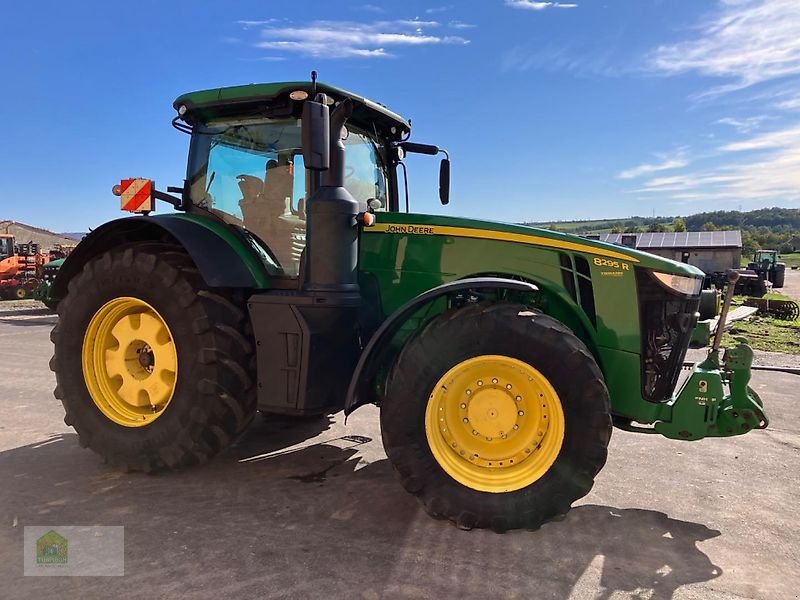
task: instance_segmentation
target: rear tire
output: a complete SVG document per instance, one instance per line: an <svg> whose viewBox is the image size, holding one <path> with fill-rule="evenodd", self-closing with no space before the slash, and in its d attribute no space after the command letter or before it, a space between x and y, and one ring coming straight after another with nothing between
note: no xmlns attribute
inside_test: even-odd
<svg viewBox="0 0 800 600"><path fill-rule="evenodd" d="M58 380L54 395L64 403L66 424L76 429L82 446L91 448L112 464L128 469L149 472L201 463L227 446L249 425L255 413L256 399L253 374L248 370L254 349L244 302L236 292L226 293L208 289L188 255L178 246L140 242L123 249L113 250L89 261L68 286L68 294L58 304L59 321L50 336L56 348L50 365ZM159 413L142 417L143 423L125 416L131 411L113 410L113 405L125 407L117 378L127 378L103 367L103 357L119 352L112 344L124 345L112 328L99 329L117 340L103 351L99 334L92 340L85 332L97 330L94 323L118 303L151 308L150 316L161 320L174 353L175 370L171 378L172 393ZM140 368L137 378L147 378Z"/></svg>
<svg viewBox="0 0 800 600"><path fill-rule="evenodd" d="M590 492L595 477L605 463L611 428L608 393L598 366L584 344L556 319L513 304L479 304L439 315L404 346L391 372L381 410L381 424L384 447L406 490L417 496L431 516L449 519L462 528L491 528L497 531L519 528L535 529L548 520L567 512L573 502ZM469 378L487 365L496 365L498 376L487 376L473 382ZM437 441L436 425L441 425L444 443ZM532 430L523 420L539 418ZM458 433L462 420L466 429ZM483 419L481 410L491 419Z"/></svg>

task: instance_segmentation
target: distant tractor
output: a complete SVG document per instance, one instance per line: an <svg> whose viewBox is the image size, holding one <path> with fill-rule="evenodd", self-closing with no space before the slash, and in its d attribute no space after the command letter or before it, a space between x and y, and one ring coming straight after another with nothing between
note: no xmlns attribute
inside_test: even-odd
<svg viewBox="0 0 800 600"><path fill-rule="evenodd" d="M777 289L784 287L786 264L778 261L779 255L776 250L759 250L754 253L753 261L748 264L748 270L754 271L768 281L772 283L772 287Z"/></svg>
<svg viewBox="0 0 800 600"><path fill-rule="evenodd" d="M720 355L718 344L675 390L698 309L703 273L695 267L631 249L525 226L410 213L401 193L406 153L441 154L441 148L409 141L411 123L380 104L323 83L309 82L259 84L187 93L176 100L174 126L190 135L186 180L182 186L161 191L148 179L126 179L114 188L123 208L145 215L110 221L86 236L62 265L51 290L60 317L53 332L56 393L82 443L119 467L150 472L202 463L232 443L248 426L256 411L300 416L351 412L366 404L378 404L384 448L405 489L419 498L431 515L452 520L462 528L536 528L588 493L606 460L612 426L683 440L732 436L768 426L759 398L748 385L752 352L744 342ZM438 196L445 205L449 201L450 161L441 162ZM177 213L150 216L155 200L172 204Z"/></svg>

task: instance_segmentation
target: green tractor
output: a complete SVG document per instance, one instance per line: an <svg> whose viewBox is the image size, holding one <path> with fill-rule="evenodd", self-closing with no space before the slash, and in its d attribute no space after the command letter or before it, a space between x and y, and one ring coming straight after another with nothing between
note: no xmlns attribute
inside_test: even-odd
<svg viewBox="0 0 800 600"><path fill-rule="evenodd" d="M775 250L759 250L754 253L753 260L748 265L748 270L752 270L763 279L772 283L772 287L776 289L784 287L785 278L785 271L786 267L785 263L779 262L779 253Z"/></svg>
<svg viewBox="0 0 800 600"><path fill-rule="evenodd" d="M531 528L568 511L572 503L588 493L605 462L612 427L686 440L741 434L768 424L757 395L748 386L752 352L743 341L720 357L719 341L676 391L698 307L703 273L694 267L627 248L524 226L411 213L401 195L406 153L445 154L439 147L409 141L411 123L379 104L315 81L259 84L187 93L176 100L174 126L190 135L185 184L159 191L149 179L125 180L115 188L124 208L146 214L108 222L87 235L63 264L50 292L60 317L53 332L56 391L81 442L121 468L150 472L199 464L226 448L246 429L256 411L305 417L378 404L384 448L405 489L419 498L431 515L452 520L461 528ZM450 162L442 159L439 188L442 204L449 200ZM155 199L173 205L174 214L148 215Z"/></svg>

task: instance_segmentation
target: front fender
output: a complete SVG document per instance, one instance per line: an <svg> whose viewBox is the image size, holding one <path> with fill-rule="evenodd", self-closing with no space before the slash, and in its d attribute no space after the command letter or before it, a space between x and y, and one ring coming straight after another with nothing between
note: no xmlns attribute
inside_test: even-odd
<svg viewBox="0 0 800 600"><path fill-rule="evenodd" d="M79 243L60 268L52 288L52 297L59 300L66 295L69 281L80 272L88 261L109 250L133 242L158 241L173 241L184 247L194 262L205 282L212 287L269 288L269 274L266 267L244 234L232 227L207 217L197 215L169 214L170 215L126 217L107 222L91 232Z"/></svg>
<svg viewBox="0 0 800 600"><path fill-rule="evenodd" d="M371 403L373 400L369 391L373 385L374 378L384 358L384 354L395 335L409 318L421 308L441 297L459 291L474 289L502 289L526 292L538 292L538 287L529 282L495 277L476 277L449 282L433 288L409 300L385 320L373 335L361 355L352 376L345 400L344 412L346 416L362 405Z"/></svg>

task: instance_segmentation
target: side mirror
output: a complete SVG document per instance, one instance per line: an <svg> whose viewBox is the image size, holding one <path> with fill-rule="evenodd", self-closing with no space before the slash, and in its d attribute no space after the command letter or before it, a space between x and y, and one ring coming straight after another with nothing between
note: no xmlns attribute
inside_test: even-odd
<svg viewBox="0 0 800 600"><path fill-rule="evenodd" d="M447 158L443 158L440 164L439 179L439 196L442 205L447 205L449 202L450 188L450 160Z"/></svg>
<svg viewBox="0 0 800 600"><path fill-rule="evenodd" d="M330 166L330 119L329 108L325 101L324 95L320 94L321 102L307 100L303 106L302 123L302 136L303 156L305 168L315 171L327 171Z"/></svg>

